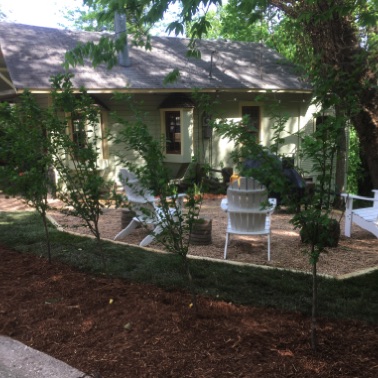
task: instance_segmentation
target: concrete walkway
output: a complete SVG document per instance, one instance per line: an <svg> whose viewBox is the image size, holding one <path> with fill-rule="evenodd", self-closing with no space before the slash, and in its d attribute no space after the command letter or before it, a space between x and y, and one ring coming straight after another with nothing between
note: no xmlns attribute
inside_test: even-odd
<svg viewBox="0 0 378 378"><path fill-rule="evenodd" d="M3 378L84 378L89 376L61 361L47 355L8 337L0 336L0 377Z"/></svg>

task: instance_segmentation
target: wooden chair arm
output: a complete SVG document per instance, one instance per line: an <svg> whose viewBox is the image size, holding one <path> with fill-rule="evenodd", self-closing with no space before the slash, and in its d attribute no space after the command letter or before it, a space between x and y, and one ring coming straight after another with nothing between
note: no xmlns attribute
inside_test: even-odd
<svg viewBox="0 0 378 378"><path fill-rule="evenodd" d="M345 193L341 193L341 196L345 198L346 200L349 199L355 199L369 201L374 202L378 202L378 198L370 197L368 197L356 195Z"/></svg>

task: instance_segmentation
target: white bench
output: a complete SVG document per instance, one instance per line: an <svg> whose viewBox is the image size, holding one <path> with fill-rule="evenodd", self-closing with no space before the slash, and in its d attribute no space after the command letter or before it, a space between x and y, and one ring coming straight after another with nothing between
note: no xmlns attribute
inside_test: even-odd
<svg viewBox="0 0 378 378"><path fill-rule="evenodd" d="M378 190L373 190L374 197L366 197L344 193L340 195L345 198L346 203L345 220L345 227L344 232L345 236L350 237L352 228L352 223L356 224L360 227L374 234L378 239ZM353 200L356 199L371 202L373 206L364 208L353 209Z"/></svg>

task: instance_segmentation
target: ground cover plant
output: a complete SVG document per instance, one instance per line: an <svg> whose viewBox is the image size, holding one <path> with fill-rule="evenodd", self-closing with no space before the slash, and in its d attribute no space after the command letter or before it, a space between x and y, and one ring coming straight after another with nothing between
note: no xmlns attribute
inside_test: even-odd
<svg viewBox="0 0 378 378"><path fill-rule="evenodd" d="M244 376L353 377L357 376L372 377L376 375L377 358L375 352L377 346L378 282L377 272L343 281L319 278L319 289L323 301L319 307L318 352L311 351L308 334L311 308L308 293L311 289L311 277L305 274L237 266L229 264L193 260L191 266L199 303L199 313L196 318L190 305L191 298L186 289L187 281L182 274L173 254L162 254L104 241L104 254L107 258L106 272L99 256L92 253L95 239L60 232L51 226L53 264L46 263L42 221L34 212L5 213L0 214L0 245L12 246L12 250L1 248L0 287L0 331L63 360L95 377L136 377Z"/></svg>

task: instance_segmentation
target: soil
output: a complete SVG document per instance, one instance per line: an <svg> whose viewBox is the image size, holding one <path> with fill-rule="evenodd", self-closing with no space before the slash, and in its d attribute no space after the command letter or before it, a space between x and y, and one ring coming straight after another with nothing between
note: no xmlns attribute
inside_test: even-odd
<svg viewBox="0 0 378 378"><path fill-rule="evenodd" d="M318 352L313 352L310 346L310 319L302 314L267 308L246 307L200 297L198 316L190 305L190 297L184 292L164 291L151 285L135 283L117 279L91 276L59 263L48 264L45 259L0 247L0 333L11 337L62 360L86 373L86 377L107 378L150 377L326 377L378 377L378 326L352 321L335 321L319 318L318 339ZM277 258L280 244L277 240L273 253L273 260ZM264 251L253 248L251 253L265 255ZM367 248L358 246L362 257ZM372 239L366 239L364 244L369 245ZM234 257L238 249L234 244ZM113 235L119 231L112 229Z"/></svg>

